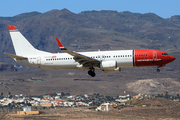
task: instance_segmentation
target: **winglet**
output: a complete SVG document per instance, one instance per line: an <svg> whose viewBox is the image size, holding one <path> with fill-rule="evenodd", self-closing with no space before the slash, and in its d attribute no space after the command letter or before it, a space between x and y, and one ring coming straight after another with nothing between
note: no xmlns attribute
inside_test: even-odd
<svg viewBox="0 0 180 120"><path fill-rule="evenodd" d="M56 38L56 40L58 44L59 48L64 48L64 47L61 42L60 42L58 38Z"/></svg>
<svg viewBox="0 0 180 120"><path fill-rule="evenodd" d="M63 50L67 50L62 44L57 37L56 40L60 49Z"/></svg>
<svg viewBox="0 0 180 120"><path fill-rule="evenodd" d="M14 26L8 26L8 29L11 30L16 30L18 29Z"/></svg>

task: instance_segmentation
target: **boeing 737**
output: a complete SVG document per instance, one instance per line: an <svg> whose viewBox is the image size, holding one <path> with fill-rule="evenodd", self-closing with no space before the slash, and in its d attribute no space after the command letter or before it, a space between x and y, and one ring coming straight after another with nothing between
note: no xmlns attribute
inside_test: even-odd
<svg viewBox="0 0 180 120"><path fill-rule="evenodd" d="M97 74L95 74L95 69L99 69L107 73L116 72L120 72L122 67L138 67L153 66L157 66L157 72L161 72L160 71L159 67L162 67L171 62L175 60L175 57L169 55L165 52L157 50L148 50L144 49L140 50L121 50L105 51L101 51L79 52L75 52L68 49L64 47L60 41L56 38L57 43L60 49L66 53L52 53L39 50L35 49L28 41L18 30L15 26L8 26L8 27L13 44L15 52L15 56L14 54L4 53L7 55L11 57L18 63L20 63L29 66L46 69L57 70L63 70L82 69L86 69L88 70L88 74L93 77Z"/></svg>

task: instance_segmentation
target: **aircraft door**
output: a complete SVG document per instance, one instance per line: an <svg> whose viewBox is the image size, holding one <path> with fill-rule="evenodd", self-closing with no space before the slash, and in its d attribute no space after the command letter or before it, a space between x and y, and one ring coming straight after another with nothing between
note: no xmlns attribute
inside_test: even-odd
<svg viewBox="0 0 180 120"><path fill-rule="evenodd" d="M40 65L41 63L41 58L39 57L37 57L37 64Z"/></svg>
<svg viewBox="0 0 180 120"><path fill-rule="evenodd" d="M153 51L153 60L156 60L157 58L157 52L155 51Z"/></svg>

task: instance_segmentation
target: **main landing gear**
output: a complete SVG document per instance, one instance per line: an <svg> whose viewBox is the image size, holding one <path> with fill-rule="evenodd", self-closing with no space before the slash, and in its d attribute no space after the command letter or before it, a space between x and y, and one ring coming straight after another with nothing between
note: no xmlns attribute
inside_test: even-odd
<svg viewBox="0 0 180 120"><path fill-rule="evenodd" d="M93 68L89 70L88 73L91 77L95 77L95 75L96 75L94 71L96 70Z"/></svg>

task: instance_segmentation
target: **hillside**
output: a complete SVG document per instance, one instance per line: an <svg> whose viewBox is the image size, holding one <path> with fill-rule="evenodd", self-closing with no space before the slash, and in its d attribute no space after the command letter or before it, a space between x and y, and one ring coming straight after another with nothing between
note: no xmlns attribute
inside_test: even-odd
<svg viewBox="0 0 180 120"><path fill-rule="evenodd" d="M0 72L8 72L10 71L13 72L18 70L13 66L15 65L3 63L0 62Z"/></svg>
<svg viewBox="0 0 180 120"><path fill-rule="evenodd" d="M180 15L176 15L174 16L170 16L172 17L167 19L167 20L179 26L180 26Z"/></svg>

